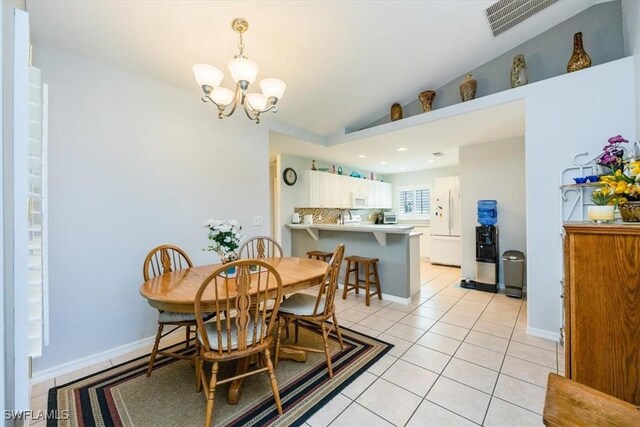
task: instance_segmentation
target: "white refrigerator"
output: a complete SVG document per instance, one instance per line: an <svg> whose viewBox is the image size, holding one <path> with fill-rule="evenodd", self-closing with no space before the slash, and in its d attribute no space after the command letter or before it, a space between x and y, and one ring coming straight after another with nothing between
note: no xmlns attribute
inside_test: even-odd
<svg viewBox="0 0 640 427"><path fill-rule="evenodd" d="M432 239L432 244L430 261L434 264L457 266L461 266L461 254L460 233L461 223L460 200L460 194L459 187L455 186L447 188L436 187L431 193L431 204L430 227Z"/></svg>

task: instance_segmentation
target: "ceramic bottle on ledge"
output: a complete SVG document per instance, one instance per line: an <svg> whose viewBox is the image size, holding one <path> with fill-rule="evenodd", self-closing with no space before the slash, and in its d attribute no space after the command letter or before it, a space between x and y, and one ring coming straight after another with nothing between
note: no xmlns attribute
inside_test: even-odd
<svg viewBox="0 0 640 427"><path fill-rule="evenodd" d="M511 87L513 88L528 84L528 79L527 66L523 54L519 54L514 57L513 62L511 73Z"/></svg>
<svg viewBox="0 0 640 427"><path fill-rule="evenodd" d="M567 73L577 71L591 66L591 59L584 49L583 45L582 36L582 32L574 33L574 46L573 53L568 63L567 68Z"/></svg>
<svg viewBox="0 0 640 427"><path fill-rule="evenodd" d="M390 117L391 121L395 121L399 120L403 118L403 114L402 107L399 103L394 103L391 107L390 113Z"/></svg>
<svg viewBox="0 0 640 427"><path fill-rule="evenodd" d="M477 85L477 81L473 78L472 74L467 74L463 80L460 85L460 94L462 102L465 102L474 99L476 95Z"/></svg>

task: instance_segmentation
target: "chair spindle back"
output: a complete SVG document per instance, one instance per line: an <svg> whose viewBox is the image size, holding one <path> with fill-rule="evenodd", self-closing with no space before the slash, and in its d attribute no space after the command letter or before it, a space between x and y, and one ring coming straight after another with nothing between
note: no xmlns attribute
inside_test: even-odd
<svg viewBox="0 0 640 427"><path fill-rule="evenodd" d="M334 251L320 286L321 289L316 300L313 315L316 316L333 316L335 295L337 291L338 279L339 273L345 250L345 244L339 244ZM324 295L322 289L322 288L324 288ZM323 302L323 295L324 297L324 305Z"/></svg>
<svg viewBox="0 0 640 427"><path fill-rule="evenodd" d="M276 257L283 258L283 250L279 243L275 240L268 236L257 236L247 240L247 241L243 243L238 252L240 259L244 259L267 258Z"/></svg>
<svg viewBox="0 0 640 427"><path fill-rule="evenodd" d="M145 281L163 274L186 268L189 268L193 266L192 262L184 250L174 245L160 245L150 251L145 260L143 266L143 276Z"/></svg>
<svg viewBox="0 0 640 427"><path fill-rule="evenodd" d="M203 309L203 299L213 301L210 307L206 307L206 311L214 311L219 314L211 323L215 324L217 335L217 342L213 348L220 355L249 350L264 343L275 324L275 317L282 298L282 281L280 275L274 267L257 259L241 260L225 264L212 273L203 283L197 293L194 306L198 329L205 351L212 352L212 346L202 319ZM226 272L235 266L236 276L231 278ZM273 306L267 303L273 299Z"/></svg>

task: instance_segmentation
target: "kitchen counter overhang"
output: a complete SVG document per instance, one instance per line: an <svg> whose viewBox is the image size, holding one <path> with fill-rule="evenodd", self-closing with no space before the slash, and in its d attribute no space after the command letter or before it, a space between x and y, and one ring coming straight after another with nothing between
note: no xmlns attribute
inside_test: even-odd
<svg viewBox="0 0 640 427"><path fill-rule="evenodd" d="M380 246L386 246L387 242L387 234L400 234L417 235L412 231L414 227L407 225L385 224L381 225L375 224L368 224L349 223L345 224L287 224L286 227L293 229L306 229L314 240L319 240L320 236L319 233L323 230L327 231L356 232L373 233Z"/></svg>

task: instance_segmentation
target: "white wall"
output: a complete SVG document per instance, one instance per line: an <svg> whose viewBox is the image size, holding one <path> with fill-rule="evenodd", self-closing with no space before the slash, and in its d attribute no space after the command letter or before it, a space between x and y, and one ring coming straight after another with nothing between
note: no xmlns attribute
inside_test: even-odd
<svg viewBox="0 0 640 427"><path fill-rule="evenodd" d="M635 66L635 71L634 75L635 79L636 120L636 128L637 130L636 139L640 141L640 1L636 0L622 0L623 28L625 50L625 55L634 56Z"/></svg>
<svg viewBox="0 0 640 427"><path fill-rule="evenodd" d="M393 212L399 212L399 188L406 186L425 185L430 185L432 188L435 187L436 178L441 177L454 176L458 175L459 166L450 166L452 167L447 167L387 175L386 181L393 185ZM416 224L429 225L429 220L400 220L399 223L406 223L408 222Z"/></svg>
<svg viewBox="0 0 640 427"><path fill-rule="evenodd" d="M561 200L559 187L561 171L570 165L575 154L587 151L594 156L599 153L609 137L619 134L629 137L636 134L635 114L635 99L632 89L634 82L634 68L633 59L626 58L537 83L528 88L526 99L526 127L525 136L527 225L528 285L528 324L530 332L557 338L561 320L560 281L562 277Z"/></svg>
<svg viewBox="0 0 640 427"><path fill-rule="evenodd" d="M210 217L239 219L246 235L269 234L269 210L268 128L256 125L239 112L229 119L218 120L214 107L201 103L198 87L188 91L104 64L41 45L34 47L34 65L42 69L44 79L49 85L50 130L49 204L50 212L50 343L41 359L34 360L34 372L155 335L157 313L140 295L142 262L150 249L159 244L173 243L185 248L196 265L217 262L216 254L201 251L208 243L202 223ZM263 227L251 226L254 213L263 216Z"/></svg>
<svg viewBox="0 0 640 427"><path fill-rule="evenodd" d="M291 232L285 225L291 223L291 216L294 212L294 207L300 207L303 193L309 191L309 184L304 172L311 169L311 159L296 156L280 155L280 169L278 172L280 182L281 220L281 243L283 250L287 256L291 256ZM292 168L296 171L297 179L296 183L292 186L285 184L282 178L282 174L285 168Z"/></svg>
<svg viewBox="0 0 640 427"><path fill-rule="evenodd" d="M483 199L496 199L498 204L499 254L507 250L517 250L525 252L526 242L525 202L524 137L460 147L459 155L461 202L461 236L462 256L461 277L475 279L475 228L478 224L477 219L477 201ZM504 284L504 273L501 260L499 282Z"/></svg>

